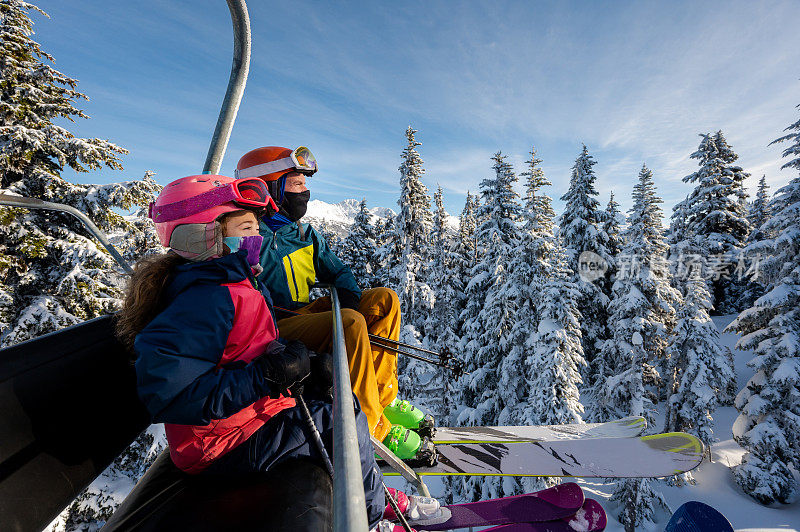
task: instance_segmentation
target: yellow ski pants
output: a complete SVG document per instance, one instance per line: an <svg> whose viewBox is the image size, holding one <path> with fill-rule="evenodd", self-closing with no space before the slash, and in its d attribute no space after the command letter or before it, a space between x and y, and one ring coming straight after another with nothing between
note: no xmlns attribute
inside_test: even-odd
<svg viewBox="0 0 800 532"><path fill-rule="evenodd" d="M350 378L353 391L358 398L373 435L381 442L388 433L392 425L383 414L383 409L396 398L398 385L397 374L397 356L394 352L370 345L368 333L398 341L400 325L400 307L398 297L393 290L381 287L363 291L358 310L342 309L343 327L349 365ZM278 322L279 335L283 338L300 340L310 349L317 352L332 352L332 317L330 296L317 299L296 311L303 315L283 319Z"/></svg>

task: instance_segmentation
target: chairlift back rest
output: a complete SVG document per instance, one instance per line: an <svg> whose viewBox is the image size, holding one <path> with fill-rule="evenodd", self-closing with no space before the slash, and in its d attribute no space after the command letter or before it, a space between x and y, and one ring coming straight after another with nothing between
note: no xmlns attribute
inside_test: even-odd
<svg viewBox="0 0 800 532"><path fill-rule="evenodd" d="M125 349L114 336L112 316L108 315L7 348L0 350L0 520L5 530L38 532L52 520L116 458L149 425L149 415L137 397L135 372Z"/></svg>
<svg viewBox="0 0 800 532"><path fill-rule="evenodd" d="M172 463L168 451L163 451L106 523L100 532L157 532L173 530L189 530L194 532L292 532L300 530L332 531L333 518L332 498L333 487L331 477L319 464L303 459L292 459L280 463L265 473L240 476L190 475L181 471Z"/></svg>

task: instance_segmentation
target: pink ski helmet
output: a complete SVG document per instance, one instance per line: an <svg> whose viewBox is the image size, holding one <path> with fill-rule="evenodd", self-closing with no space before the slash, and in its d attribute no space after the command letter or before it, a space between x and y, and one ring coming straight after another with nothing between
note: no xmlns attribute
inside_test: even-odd
<svg viewBox="0 0 800 532"><path fill-rule="evenodd" d="M154 203L150 203L149 216L155 223L156 231L162 245L169 247L182 256L191 260L200 261L223 254L221 226L217 220L224 214L245 209L260 210L270 206L277 212L277 208L269 194L266 183L258 178L235 179L219 175L193 175L176 180L165 186Z"/></svg>

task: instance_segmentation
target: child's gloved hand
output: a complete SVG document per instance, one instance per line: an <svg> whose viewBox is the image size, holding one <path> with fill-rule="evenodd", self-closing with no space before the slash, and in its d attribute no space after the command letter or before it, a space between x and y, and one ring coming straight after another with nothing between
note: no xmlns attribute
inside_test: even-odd
<svg viewBox="0 0 800 532"><path fill-rule="evenodd" d="M310 366L309 351L303 343L296 340L292 340L284 347L277 342L273 342L267 352L255 360L261 367L265 378L276 385L276 395L296 386L310 375Z"/></svg>
<svg viewBox="0 0 800 532"><path fill-rule="evenodd" d="M319 396L326 401L332 402L333 398L333 356L329 353L324 353L318 354L310 351L311 369L311 377L307 385L314 394Z"/></svg>

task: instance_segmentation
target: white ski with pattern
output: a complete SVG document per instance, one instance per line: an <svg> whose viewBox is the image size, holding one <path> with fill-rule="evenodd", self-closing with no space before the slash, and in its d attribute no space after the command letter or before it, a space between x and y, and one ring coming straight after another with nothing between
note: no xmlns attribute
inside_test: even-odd
<svg viewBox="0 0 800 532"><path fill-rule="evenodd" d="M568 477L642 478L665 477L689 471L699 465L703 458L703 445L696 437L685 433L667 433L634 438L598 438L555 441L469 442L436 445L438 463L433 467L422 467L415 470L418 475L541 476ZM381 467L385 475L398 474L389 467Z"/></svg>
<svg viewBox="0 0 800 532"><path fill-rule="evenodd" d="M647 426L646 420L641 417L628 417L621 419L603 423L585 424L572 424L541 426L489 426L467 427L437 427L432 439L435 444L475 441L488 442L543 441L572 440L586 438L617 438L638 437L643 433Z"/></svg>

